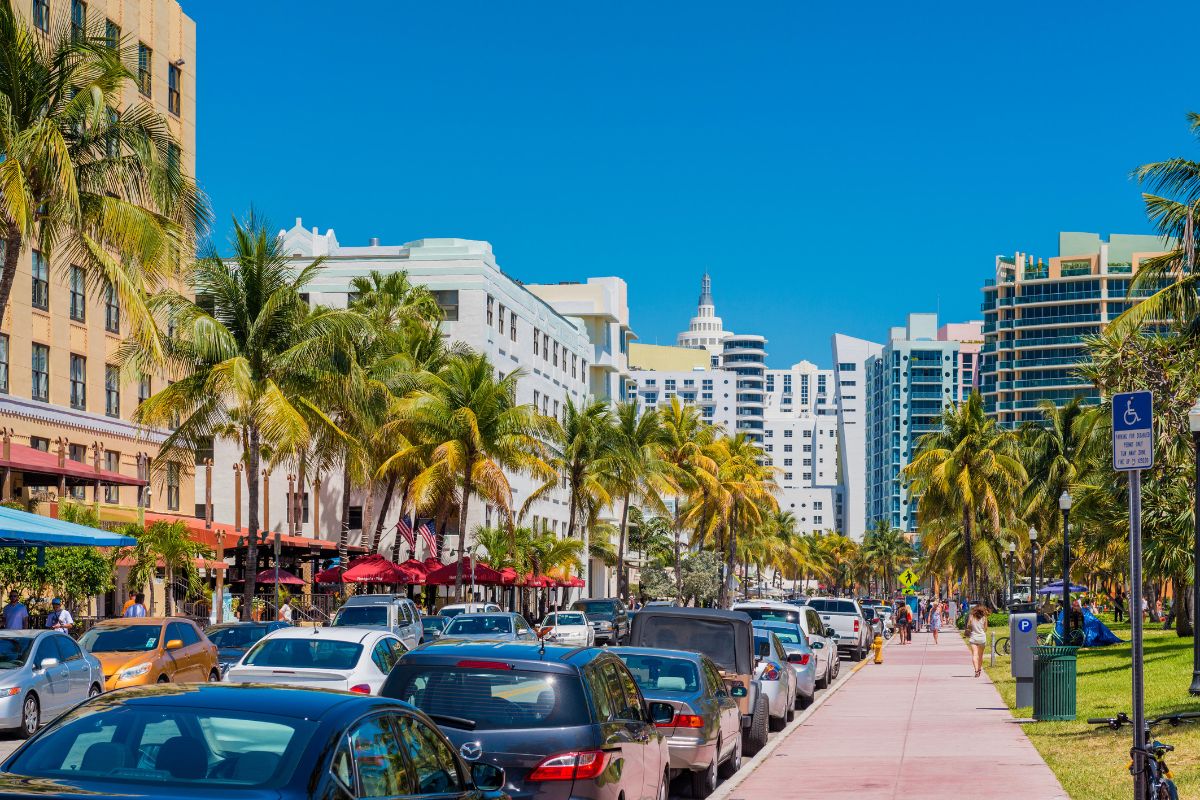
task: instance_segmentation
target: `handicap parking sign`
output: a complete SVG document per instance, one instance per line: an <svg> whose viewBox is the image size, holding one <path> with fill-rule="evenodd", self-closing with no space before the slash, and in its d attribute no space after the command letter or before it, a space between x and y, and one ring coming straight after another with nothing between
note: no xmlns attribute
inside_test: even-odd
<svg viewBox="0 0 1200 800"><path fill-rule="evenodd" d="M1113 465L1115 470L1121 471L1144 470L1153 466L1154 453L1152 393L1147 391L1119 393L1113 396L1112 430L1113 448Z"/></svg>

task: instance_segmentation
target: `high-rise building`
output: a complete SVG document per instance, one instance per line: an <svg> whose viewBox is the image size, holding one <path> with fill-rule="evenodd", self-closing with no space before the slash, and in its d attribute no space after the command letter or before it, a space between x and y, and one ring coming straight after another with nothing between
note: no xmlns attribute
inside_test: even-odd
<svg viewBox="0 0 1200 800"><path fill-rule="evenodd" d="M720 356L721 370L735 374L735 418L732 432L745 434L752 441L762 443L764 436L766 365L766 340L764 336L749 334L731 334L723 340Z"/></svg>
<svg viewBox="0 0 1200 800"><path fill-rule="evenodd" d="M867 386L866 368L882 353L882 345L842 334L836 334L831 338L834 364L832 393L837 422L838 470L837 481L841 508L838 515L843 520L840 530L846 535L856 540L862 540L867 526L865 515L868 482L866 463L867 411Z"/></svg>
<svg viewBox="0 0 1200 800"><path fill-rule="evenodd" d="M20 254L7 310L0 326L0 424L5 430L4 458L10 460L10 488L15 496L52 501L62 493L97 506L102 520L137 520L142 508L193 514L192 464L171 464L153 474L149 493L145 489L149 460L154 458L167 432L147 429L131 421L140 402L165 384L158 375L132 380L117 367L117 352L129 328L117 297L88 284L83 270L70 264L61 252L48 257L34 248ZM88 29L104 28L114 43L121 41L138 52L138 80L126 86L116 113L144 102L160 113L180 148L181 167L188 175L195 175L196 106L195 101L196 28L176 0L26 0L13 5L38 36L62 33L54 27L60 19Z"/></svg>
<svg viewBox="0 0 1200 800"><path fill-rule="evenodd" d="M978 388L980 354L983 344L983 321L970 321L962 323L948 323L938 329L937 338L942 341L955 341L959 343L959 383L954 393L956 402L965 401L972 391Z"/></svg>
<svg viewBox="0 0 1200 800"><path fill-rule="evenodd" d="M696 315L690 320L688 330L677 335L677 343L680 347L701 348L708 351L715 365L722 350L722 344L731 334L723 329L722 319L716 315L712 291L712 282L709 274L705 273L702 279L702 287Z"/></svg>
<svg viewBox="0 0 1200 800"><path fill-rule="evenodd" d="M943 410L956 403L961 390L959 370L959 342L950 340L938 340L937 314L909 314L906 326L893 328L880 354L865 363L867 410L865 459L867 484L865 521L868 529L878 520L885 520L894 527L907 531L917 530L916 498L910 498L901 479L901 471L908 465L922 435L941 429Z"/></svg>
<svg viewBox="0 0 1200 800"><path fill-rule="evenodd" d="M1038 403L1047 399L1058 405L1078 396L1090 405L1100 401L1096 389L1076 374L1075 367L1085 356L1083 337L1100 333L1107 324L1141 298L1128 296L1132 277L1145 260L1163 252L1163 242L1158 236L1112 234L1107 242L1097 234L1064 232L1059 234L1059 255L1046 260L1017 252L1014 257L996 256L994 277L983 285L984 339L979 381L986 410L1005 427L1014 427L1027 420L1039 420Z"/></svg>

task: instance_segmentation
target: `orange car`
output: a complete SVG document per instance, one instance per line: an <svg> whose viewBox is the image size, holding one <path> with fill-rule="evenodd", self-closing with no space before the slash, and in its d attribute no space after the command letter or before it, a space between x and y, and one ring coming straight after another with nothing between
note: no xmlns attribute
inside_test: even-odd
<svg viewBox="0 0 1200 800"><path fill-rule="evenodd" d="M190 619L175 617L145 617L107 620L99 623L80 638L79 644L101 662L106 690L164 682L191 683L220 680L217 648Z"/></svg>

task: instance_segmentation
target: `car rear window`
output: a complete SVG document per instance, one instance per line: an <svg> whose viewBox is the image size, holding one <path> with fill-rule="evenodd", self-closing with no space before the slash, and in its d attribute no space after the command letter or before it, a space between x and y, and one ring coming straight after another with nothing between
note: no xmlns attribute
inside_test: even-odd
<svg viewBox="0 0 1200 800"><path fill-rule="evenodd" d="M820 612L837 613L856 613L855 605L853 601L829 599L816 599L808 601L808 605Z"/></svg>
<svg viewBox="0 0 1200 800"><path fill-rule="evenodd" d="M283 668L347 670L356 667L363 648L359 643L315 638L282 638L262 640L249 652L243 661L243 666L278 667Z"/></svg>
<svg viewBox="0 0 1200 800"><path fill-rule="evenodd" d="M473 721L477 730L493 730L576 726L590 724L589 708L584 698L580 678L576 675L507 668L474 665L425 664L399 664L392 671L381 694L413 705L434 717L434 721L452 728L453 724L438 717L456 717Z"/></svg>
<svg viewBox="0 0 1200 800"><path fill-rule="evenodd" d="M764 626L760 628L756 625L756 630L765 630L775 634L781 643L786 644L798 644L804 641L802 635L796 628L773 626Z"/></svg>
<svg viewBox="0 0 1200 800"><path fill-rule="evenodd" d="M737 632L731 622L663 615L649 615L638 619L641 626L638 645L645 647L691 651L706 655L722 669L728 672L737 672L736 650Z"/></svg>
<svg viewBox="0 0 1200 800"><path fill-rule="evenodd" d="M386 606L353 606L340 608L334 620L333 626L353 627L358 626L379 626L386 627L388 623L388 614Z"/></svg>
<svg viewBox="0 0 1200 800"><path fill-rule="evenodd" d="M800 613L799 609L785 610L765 608L737 608L736 610L747 614L753 620L763 620L796 623L799 621Z"/></svg>
<svg viewBox="0 0 1200 800"><path fill-rule="evenodd" d="M455 618L447 626L444 632L447 637L470 635L512 634L512 620L507 617L496 617L463 615Z"/></svg>
<svg viewBox="0 0 1200 800"><path fill-rule="evenodd" d="M590 617L611 619L615 615L616 609L616 604L612 601L597 601L591 602L581 601L577 601L571 605L572 610L584 611Z"/></svg>
<svg viewBox="0 0 1200 800"><path fill-rule="evenodd" d="M683 659L653 655L619 654L643 691L670 691L693 692L697 691L699 683L698 671L693 663Z"/></svg>
<svg viewBox="0 0 1200 800"><path fill-rule="evenodd" d="M581 613L577 613L559 612L561 613L548 615L544 621L544 624L552 626L580 626L584 625L584 615Z"/></svg>
<svg viewBox="0 0 1200 800"><path fill-rule="evenodd" d="M235 626L225 628L209 629L206 636L219 648L246 648L263 638L268 632L266 626Z"/></svg>

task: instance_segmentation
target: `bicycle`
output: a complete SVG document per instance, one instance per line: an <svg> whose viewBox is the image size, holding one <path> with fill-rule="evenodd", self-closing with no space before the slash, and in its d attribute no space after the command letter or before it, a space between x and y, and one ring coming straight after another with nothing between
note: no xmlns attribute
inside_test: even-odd
<svg viewBox="0 0 1200 800"><path fill-rule="evenodd" d="M1174 750L1174 746L1155 740L1151 740L1150 732L1153 726L1166 722L1174 727L1187 720L1200 718L1200 712L1181 712L1173 714L1161 715L1146 721L1145 739L1149 743L1140 752L1145 756L1146 786L1145 800L1179 800L1178 791L1172 779L1171 772L1165 760L1166 754ZM1132 721L1125 712L1119 712L1115 718L1089 718L1087 724L1107 727L1117 732L1126 725L1133 725ZM1128 769L1134 775L1134 755L1138 750L1132 747L1130 751L1131 760Z"/></svg>
<svg viewBox="0 0 1200 800"><path fill-rule="evenodd" d="M1073 646L1080 647L1084 645L1085 637L1083 629L1073 628L1067 634L1064 642L1064 638L1056 629L1039 638L1039 644L1046 646Z"/></svg>

